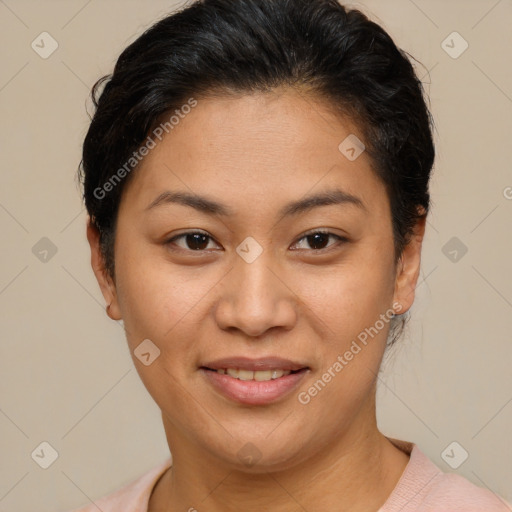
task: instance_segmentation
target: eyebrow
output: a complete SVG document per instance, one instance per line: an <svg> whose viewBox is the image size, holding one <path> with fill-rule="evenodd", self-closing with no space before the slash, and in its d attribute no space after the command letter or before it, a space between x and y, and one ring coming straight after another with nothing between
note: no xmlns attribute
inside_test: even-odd
<svg viewBox="0 0 512 512"><path fill-rule="evenodd" d="M367 212L369 212L361 199L354 195L338 189L329 190L294 201L284 206L279 212L280 216L294 216L311 210L318 207L332 205L353 205ZM153 200L144 210L147 211L165 204L178 204L191 207L205 214L217 216L234 216L234 211L230 208L210 198L186 192L174 191L165 191Z"/></svg>

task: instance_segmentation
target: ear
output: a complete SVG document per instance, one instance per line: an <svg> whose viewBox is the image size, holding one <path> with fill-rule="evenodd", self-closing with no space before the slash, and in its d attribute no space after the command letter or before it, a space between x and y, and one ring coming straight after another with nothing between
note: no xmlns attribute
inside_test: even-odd
<svg viewBox="0 0 512 512"><path fill-rule="evenodd" d="M120 313L117 297L116 286L112 278L107 271L102 253L100 247L100 237L98 229L92 223L88 215L87 222L87 239L89 243L91 251L91 265L107 305L107 315L114 320L120 320L122 317Z"/></svg>
<svg viewBox="0 0 512 512"><path fill-rule="evenodd" d="M402 306L396 313L401 315L410 309L414 301L416 287L420 269L422 244L425 230L426 218L424 214L417 222L415 226L409 242L404 248L397 265L397 270L395 284L394 301Z"/></svg>

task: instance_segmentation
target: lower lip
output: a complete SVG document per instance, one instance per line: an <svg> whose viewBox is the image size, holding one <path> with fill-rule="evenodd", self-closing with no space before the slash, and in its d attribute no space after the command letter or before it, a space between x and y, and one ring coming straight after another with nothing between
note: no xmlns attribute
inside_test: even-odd
<svg viewBox="0 0 512 512"><path fill-rule="evenodd" d="M307 372L307 369L268 381L260 381L250 380L244 381L230 376L226 374L221 374L216 371L207 370L202 367L200 370L212 385L225 396L230 399L240 403L252 405L263 405L275 402L282 398L288 394L299 385L299 383Z"/></svg>

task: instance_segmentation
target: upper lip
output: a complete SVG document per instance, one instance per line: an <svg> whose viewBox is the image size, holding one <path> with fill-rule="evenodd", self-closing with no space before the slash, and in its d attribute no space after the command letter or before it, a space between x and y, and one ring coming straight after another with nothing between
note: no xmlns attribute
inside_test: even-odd
<svg viewBox="0 0 512 512"><path fill-rule="evenodd" d="M261 371L279 369L293 371L300 370L308 367L307 365L287 359L276 357L269 357L254 359L243 357L229 357L205 363L202 367L214 370L232 368L253 371Z"/></svg>

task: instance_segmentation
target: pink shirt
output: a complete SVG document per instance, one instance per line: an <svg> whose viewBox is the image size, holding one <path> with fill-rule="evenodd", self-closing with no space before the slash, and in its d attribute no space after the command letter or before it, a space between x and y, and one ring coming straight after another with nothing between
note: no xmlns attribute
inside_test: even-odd
<svg viewBox="0 0 512 512"><path fill-rule="evenodd" d="M480 488L459 475L448 473L444 473L427 458L414 443L391 439L390 441L410 456L410 460L397 484L385 503L377 512L512 512L512 506L487 489ZM98 508L103 512L146 512L151 493L159 478L171 464L170 458L143 475L133 482L113 493L98 500L94 503L71 512L98 512Z"/></svg>

